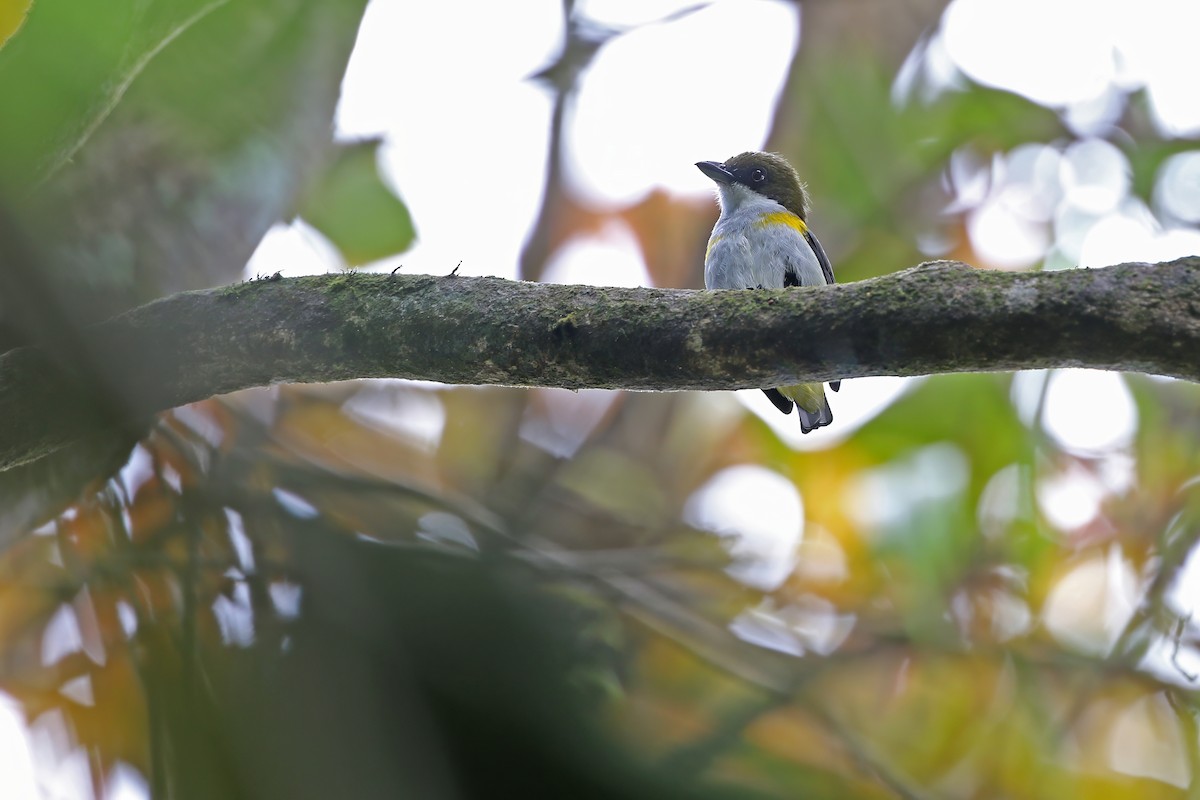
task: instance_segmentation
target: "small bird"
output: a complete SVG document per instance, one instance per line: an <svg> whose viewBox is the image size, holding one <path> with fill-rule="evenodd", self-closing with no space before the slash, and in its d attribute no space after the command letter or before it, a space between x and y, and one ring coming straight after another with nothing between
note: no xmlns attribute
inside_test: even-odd
<svg viewBox="0 0 1200 800"><path fill-rule="evenodd" d="M806 223L810 201L796 171L781 155L750 151L735 156L724 162L700 161L695 166L716 183L721 213L709 239L705 257L705 284L707 289L776 288L833 284L835 280L830 261ZM821 383L786 386L762 390L782 413L789 414L796 405L803 434L832 423L832 413ZM829 388L838 391L841 381L832 381Z"/></svg>

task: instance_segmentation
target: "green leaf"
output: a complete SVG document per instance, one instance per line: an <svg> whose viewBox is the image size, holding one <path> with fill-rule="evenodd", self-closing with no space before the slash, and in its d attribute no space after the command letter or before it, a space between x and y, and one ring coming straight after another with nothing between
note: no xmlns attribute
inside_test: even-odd
<svg viewBox="0 0 1200 800"><path fill-rule="evenodd" d="M376 156L380 141L368 140L342 146L323 175L319 176L300 210L300 215L329 239L350 264L361 264L406 251L417 237L407 206L383 180L378 170Z"/></svg>
<svg viewBox="0 0 1200 800"><path fill-rule="evenodd" d="M930 169L941 169L952 153L964 145L971 144L978 152L986 154L1007 151L1027 142L1052 142L1068 133L1056 113L1018 94L973 84L964 89L945 92L930 105L910 105L904 109L904 119L911 146L916 149L918 158Z"/></svg>
<svg viewBox="0 0 1200 800"><path fill-rule="evenodd" d="M82 2L42 2L31 8L23 27L12 36L0 53L0 108L4 108L6 120L20 120L20 124L0 125L0 180L22 188L40 179L55 157L72 150L89 126L113 100L111 87L120 84L129 59L126 55L141 19L131 0L116 0L112 3L88 4L86 19Z"/></svg>
<svg viewBox="0 0 1200 800"><path fill-rule="evenodd" d="M7 41L23 24L29 9L32 4L32 0L11 0L0 4L0 48L4 45Z"/></svg>

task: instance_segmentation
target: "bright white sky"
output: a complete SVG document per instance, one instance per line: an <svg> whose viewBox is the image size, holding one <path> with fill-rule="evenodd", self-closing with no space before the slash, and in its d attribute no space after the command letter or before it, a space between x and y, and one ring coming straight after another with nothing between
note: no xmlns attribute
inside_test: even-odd
<svg viewBox="0 0 1200 800"><path fill-rule="evenodd" d="M446 273L461 261L460 274L514 276L518 254L537 208L543 178L550 104L547 94L527 78L554 56L562 34L559 0L525 0L518 22L510 5L482 0L441 0L435 3L372 0L349 68L337 122L339 137L385 136L384 170L410 206L421 239L412 251L376 267L415 273ZM766 0L721 0L679 21L640 28L606 45L583 80L568 139L570 176L595 204L631 202L658 186L680 194L711 195L711 186L692 163L762 146L796 35L795 6ZM975 80L1021 93L1067 112L1080 131L1099 130L1122 110L1107 86L1146 87L1156 123L1165 131L1189 135L1200 129L1191 56L1200 10L1195 0L1143 0L1136 9L1118 0L954 0L930 48L941 80L953 80L955 66ZM962 185L979 187L969 227L978 250L998 265L1026 266L1054 231L1061 263L1099 266L1123 260L1153 260L1200 251L1200 236L1182 225L1163 230L1141 202L1128 196L1128 165L1120 151L1097 139L1069 148L1035 145L1005 157L998 187L976 180L985 165L958 164ZM743 550L785 560L803 534L802 499L772 475L741 466L714 479L712 492L689 506L689 515L720 529L743 531ZM1065 447L1113 455L1112 487L1130 478L1119 462L1137 423L1131 398L1118 375L1064 370L1055 374L1047 396L1045 426ZM647 273L628 233L612 229L602 239L574 242L550 272L554 280L607 285L647 284ZM247 267L247 274L316 274L341 267L318 234L299 224L273 229ZM803 439L804 446L822 446L847 435L911 383L878 377L848 381L833 399L837 424ZM16 800L39 797L22 722L0 701L0 795ZM1200 157L1185 154L1168 163L1156 202L1166 217L1193 224L1200 218ZM589 0L582 7L597 22L618 26L646 23L693 4L694 0ZM1093 478L1076 476L1045 489L1042 508L1065 525L1090 517L1100 492ZM757 391L738 396L793 444L802 444L794 419L777 414ZM1013 395L1018 407L1032 413L1046 375L1034 373L1020 378ZM785 542L771 541L762 518L745 516L747 506L764 508L786 523ZM69 768L53 780L56 796L87 796ZM120 796L144 796L136 776L126 775L113 787ZM738 96L737 114L713 114L711 97ZM768 565L745 577L768 582L776 576ZM597 416L595 393L581 393L590 416ZM727 36L732 28L756 31L756 36ZM812 187L819 213L821 187ZM747 493L764 501L746 504Z"/></svg>

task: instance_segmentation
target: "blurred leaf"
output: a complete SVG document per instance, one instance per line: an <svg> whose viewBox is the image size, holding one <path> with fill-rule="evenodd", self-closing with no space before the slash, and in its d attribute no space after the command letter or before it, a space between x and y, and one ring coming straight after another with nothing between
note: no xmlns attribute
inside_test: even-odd
<svg viewBox="0 0 1200 800"><path fill-rule="evenodd" d="M1160 177L1159 171L1166 160L1179 153L1200 151L1200 143L1194 138L1159 141L1142 139L1135 142L1126 142L1118 140L1117 144L1123 144L1122 150L1129 160L1132 171L1132 192L1151 205L1154 200L1154 193Z"/></svg>
<svg viewBox="0 0 1200 800"><path fill-rule="evenodd" d="M918 447L941 442L951 442L965 453L971 471L968 477L974 499L986 480L1001 468L1022 458L1028 450L1028 430L1021 422L1009 397L1010 374L980 374L936 375L923 380L864 425L854 436L855 443L881 462L891 461Z"/></svg>
<svg viewBox="0 0 1200 800"><path fill-rule="evenodd" d="M25 25L0 52L0 107L21 125L0 125L0 197L28 238L33 256L0 274L0 324L19 338L44 340L171 292L214 286L237 278L267 229L293 212L301 191L332 155L330 126L341 80L366 0L117 0L97 5L83 0L36 2Z"/></svg>
<svg viewBox="0 0 1200 800"><path fill-rule="evenodd" d="M909 145L930 171L940 171L954 151L965 145L970 145L981 154L1006 152L1028 142L1051 142L1067 133L1063 123L1053 111L1017 94L969 83L966 88L942 93L929 104L916 102L906 105L902 115Z"/></svg>
<svg viewBox="0 0 1200 800"><path fill-rule="evenodd" d="M338 249L349 264L355 265L377 260L407 250L417 238L407 206L384 181L379 172L377 154L380 144L379 140L369 140L341 146L326 170L316 178L313 187L307 194L299 210L300 216L324 234Z"/></svg>
<svg viewBox="0 0 1200 800"><path fill-rule="evenodd" d="M1138 375L1126 375L1125 381L1135 401L1139 422L1134 445L1139 475L1138 483L1143 495L1172 496L1185 482L1200 476L1200 417L1196 414L1200 405L1200 386L1184 381L1152 378Z"/></svg>
<svg viewBox="0 0 1200 800"><path fill-rule="evenodd" d="M22 124L0 126L0 185L25 190L44 172L53 159L79 137L91 115L106 103L104 84L118 85L122 54L128 42L134 17L132 0L117 0L96 7L82 2L37 2L20 32L0 52L0 107ZM72 54L68 60L61 57L64 52Z"/></svg>
<svg viewBox="0 0 1200 800"><path fill-rule="evenodd" d="M915 153L905 144L899 118L889 101L890 78L880 66L867 60L848 60L827 65L809 84L794 87L802 102L812 109L804 136L809 149L796 155L796 165L804 179L811 182L823 209L830 210L830 202L837 213L859 224L875 225L890 219L892 200L914 176Z"/></svg>
<svg viewBox="0 0 1200 800"><path fill-rule="evenodd" d="M4 45L11 36L17 32L25 20L33 0L8 0L0 5L0 48Z"/></svg>
<svg viewBox="0 0 1200 800"><path fill-rule="evenodd" d="M585 456L574 459L562 468L559 479L564 488L616 519L632 524L661 521L666 511L661 488L646 467L618 452L604 449L594 449Z"/></svg>
<svg viewBox="0 0 1200 800"><path fill-rule="evenodd" d="M97 5L83 0L55 0L30 4L27 22L0 52L0 105L22 124L0 127L0 183L20 187L47 176L45 171L75 151L114 108L157 51L228 0L188 0L181 2L118 0ZM19 15L23 10L19 2L12 13Z"/></svg>

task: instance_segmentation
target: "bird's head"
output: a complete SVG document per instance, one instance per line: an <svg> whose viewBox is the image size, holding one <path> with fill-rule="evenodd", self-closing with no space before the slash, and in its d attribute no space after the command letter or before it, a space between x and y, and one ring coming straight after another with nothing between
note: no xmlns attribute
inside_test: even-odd
<svg viewBox="0 0 1200 800"><path fill-rule="evenodd" d="M708 177L717 183L723 205L736 204L738 197L748 191L774 200L805 221L809 211L808 195L796 171L782 156L772 153L749 151L737 155L723 162L705 161L697 162L696 166Z"/></svg>

